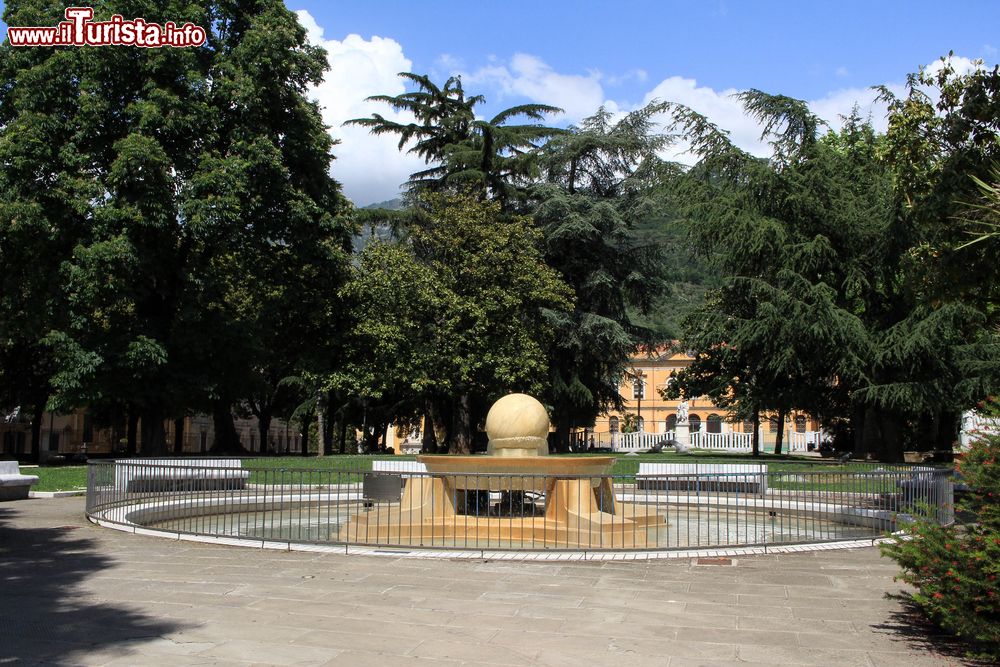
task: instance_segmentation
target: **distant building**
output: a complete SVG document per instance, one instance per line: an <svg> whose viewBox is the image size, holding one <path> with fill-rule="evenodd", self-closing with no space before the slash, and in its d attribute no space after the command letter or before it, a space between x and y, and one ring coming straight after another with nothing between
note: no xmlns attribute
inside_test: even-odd
<svg viewBox="0 0 1000 667"><path fill-rule="evenodd" d="M583 442L587 443L592 434L596 443L606 446L613 441L626 440L626 434L634 432L665 436L675 431L679 400L664 400L660 393L673 381L672 375L691 364L693 360L689 355L661 348L651 353L638 354L631 359L631 366L618 389L625 403L624 411L615 411L598 417L593 428L583 434ZM738 422L725 410L718 407L707 397L688 398L689 427L692 437L692 446L725 449L743 448L752 436L753 426L751 421ZM809 444L817 445L821 437L817 420L803 413L793 411L783 424L778 424L774 415L761 415L761 444L772 449L779 429L785 432L785 444L797 443L796 449L806 450Z"/></svg>
<svg viewBox="0 0 1000 667"><path fill-rule="evenodd" d="M125 451L126 429L124 423L114 427L96 427L86 409L78 409L68 414L43 413L40 448L42 459L57 454L69 455L86 454L112 454ZM301 435L297 427L278 419L272 419L266 442L261 442L257 418L234 418L234 424L242 445L251 453L299 453L301 446ZM27 455L30 449L31 433L30 417L16 409L0 421L0 457L17 457ZM183 454L209 453L214 441L214 421L208 414L185 417L181 440ZM165 421L167 451L173 452L175 445L175 423L171 420ZM141 452L141 428L137 438L137 449Z"/></svg>

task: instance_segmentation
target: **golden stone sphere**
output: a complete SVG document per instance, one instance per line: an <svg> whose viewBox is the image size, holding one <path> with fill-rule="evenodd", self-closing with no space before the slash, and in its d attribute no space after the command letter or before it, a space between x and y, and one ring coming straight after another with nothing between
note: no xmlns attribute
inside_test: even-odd
<svg viewBox="0 0 1000 667"><path fill-rule="evenodd" d="M505 396L495 402L489 411L486 420L486 429L491 446L521 446L530 446L541 450L541 444L546 442L550 424L546 409L538 400L531 396L517 393ZM546 447L543 453L548 453Z"/></svg>

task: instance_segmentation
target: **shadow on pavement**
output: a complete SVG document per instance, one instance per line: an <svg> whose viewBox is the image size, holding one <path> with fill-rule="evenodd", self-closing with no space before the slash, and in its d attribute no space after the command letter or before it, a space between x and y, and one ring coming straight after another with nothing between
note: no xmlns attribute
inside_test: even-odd
<svg viewBox="0 0 1000 667"><path fill-rule="evenodd" d="M909 594L904 593L896 595L886 594L887 598L894 600L900 604L900 609L892 613L888 621L870 626L876 630L891 635L894 641L906 642L908 648L917 649L948 660L953 664L972 666L995 665L993 662L970 659L966 657L967 652L974 651L974 647L944 630L928 618Z"/></svg>
<svg viewBox="0 0 1000 667"><path fill-rule="evenodd" d="M130 653L130 644L161 636L184 627L181 623L152 617L134 610L90 599L81 591L80 584L90 576L99 573L114 562L110 557L98 552L94 541L74 534L77 526L42 528L13 526L12 521L16 514L13 508L0 506L0 665L11 664L79 665L86 653L98 651L126 656Z"/></svg>

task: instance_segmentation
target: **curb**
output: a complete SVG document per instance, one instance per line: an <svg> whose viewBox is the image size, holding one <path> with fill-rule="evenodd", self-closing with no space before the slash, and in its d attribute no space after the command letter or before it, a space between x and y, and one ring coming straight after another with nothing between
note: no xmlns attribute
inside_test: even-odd
<svg viewBox="0 0 1000 667"><path fill-rule="evenodd" d="M80 490L58 491L29 491L29 498L40 499L65 498L66 497L85 496L87 490L81 489Z"/></svg>

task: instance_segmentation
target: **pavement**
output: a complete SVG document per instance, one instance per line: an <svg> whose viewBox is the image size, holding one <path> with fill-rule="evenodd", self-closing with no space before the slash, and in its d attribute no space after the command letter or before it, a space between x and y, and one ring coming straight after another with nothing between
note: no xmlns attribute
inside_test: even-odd
<svg viewBox="0 0 1000 667"><path fill-rule="evenodd" d="M171 540L99 528L85 520L83 497L0 502L0 664L87 665L318 665L446 667L472 665L723 667L730 665L823 665L876 667L974 664L961 661L961 648L933 633L898 595L906 590L892 579L898 568L872 548L742 557L699 564L697 559L618 562L523 562L401 558L254 549Z"/></svg>

